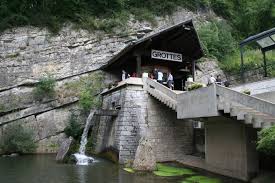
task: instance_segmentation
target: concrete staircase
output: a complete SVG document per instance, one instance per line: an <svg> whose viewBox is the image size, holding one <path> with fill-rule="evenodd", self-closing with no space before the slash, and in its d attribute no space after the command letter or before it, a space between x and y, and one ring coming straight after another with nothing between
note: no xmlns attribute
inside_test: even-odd
<svg viewBox="0 0 275 183"><path fill-rule="evenodd" d="M272 116L272 115L260 112L252 108L239 104L240 103L226 101L224 98L220 97L218 99L218 110L224 114L228 114L232 117L234 117L238 120L240 120L244 122L246 124L250 124L255 128L268 128L275 124L275 117Z"/></svg>
<svg viewBox="0 0 275 183"><path fill-rule="evenodd" d="M145 88L148 93L170 108L176 111L177 111L177 95L180 93L184 93L181 91L175 91L170 89L155 81L151 79L147 78L145 82Z"/></svg>
<svg viewBox="0 0 275 183"><path fill-rule="evenodd" d="M275 104L269 102L255 97L251 96L217 85L210 86L208 91L206 87L206 89L198 89L198 91L192 91L186 92L180 91L171 90L159 83L151 79L147 78L144 82L144 87L147 92L151 95L170 108L174 110L178 113L182 113L182 110L189 110L184 113L199 113L194 110L206 110L204 106L206 106L217 112L212 112L207 116L202 114L198 116L198 115L193 118L201 117L217 116L222 115L229 116L246 124L251 125L255 128L268 128L275 124ZM198 95L202 96L202 94L209 96L209 99L204 102ZM184 102L187 97L191 103L184 104ZM179 107L179 105L183 105L183 103L186 107ZM184 117L177 117L180 119L184 119ZM192 118L189 116L185 118ZM206 94L207 91L210 94Z"/></svg>
<svg viewBox="0 0 275 183"><path fill-rule="evenodd" d="M216 86L218 91L217 98L217 106L218 110L224 114L228 114L232 117L234 117L238 120L242 121L246 124L250 124L251 125L255 128L268 128L275 124L275 104L269 102L252 96L248 95L220 86Z"/></svg>

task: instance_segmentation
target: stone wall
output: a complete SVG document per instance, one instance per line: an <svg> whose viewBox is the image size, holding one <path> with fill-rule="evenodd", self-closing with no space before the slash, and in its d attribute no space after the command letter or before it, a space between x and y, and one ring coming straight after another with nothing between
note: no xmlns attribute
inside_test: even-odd
<svg viewBox="0 0 275 183"><path fill-rule="evenodd" d="M191 154L193 150L193 131L192 122L181 120L177 120L176 112L173 111L146 93L141 86L134 86L130 85L130 86L119 88L119 89L108 94L104 95L104 102L103 106L106 108L111 108L112 104L121 106L118 117L112 119L109 117L102 117L99 123L98 132L96 144L96 151L99 152L109 147L112 147L118 150L120 163L124 163L128 160L133 160L135 155L139 140L142 136L146 136L151 142L157 161L169 161L178 160L182 154Z"/></svg>

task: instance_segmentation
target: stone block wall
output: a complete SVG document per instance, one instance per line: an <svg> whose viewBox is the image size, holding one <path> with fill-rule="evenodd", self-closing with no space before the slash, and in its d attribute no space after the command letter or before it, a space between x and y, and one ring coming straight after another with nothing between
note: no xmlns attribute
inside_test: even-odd
<svg viewBox="0 0 275 183"><path fill-rule="evenodd" d="M95 127L98 131L96 139L96 151L99 152L109 147L113 147L118 150L120 163L124 163L128 160L132 160L134 159L139 140L142 136L146 136L151 141L154 153L155 151L157 161L171 161L179 159L182 154L190 154L193 150L193 131L192 122L177 119L176 113L149 95L143 90L142 86L134 86L130 85L130 86L120 88L120 89L104 96L103 106L106 108L112 108L112 103L116 102L116 105L121 105L121 108L117 117L113 119L109 117L101 117L98 127Z"/></svg>

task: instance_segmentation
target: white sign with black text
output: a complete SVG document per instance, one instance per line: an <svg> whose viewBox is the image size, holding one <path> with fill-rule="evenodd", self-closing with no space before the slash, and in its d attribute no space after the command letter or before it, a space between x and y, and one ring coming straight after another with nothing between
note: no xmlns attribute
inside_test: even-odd
<svg viewBox="0 0 275 183"><path fill-rule="evenodd" d="M182 54L170 52L163 51L157 50L152 50L151 55L152 58L156 59L167 60L179 62L182 62Z"/></svg>

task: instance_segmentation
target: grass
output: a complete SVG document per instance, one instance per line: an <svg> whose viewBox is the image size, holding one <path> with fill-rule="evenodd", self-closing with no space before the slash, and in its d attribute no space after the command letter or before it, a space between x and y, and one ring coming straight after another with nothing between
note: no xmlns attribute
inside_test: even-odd
<svg viewBox="0 0 275 183"><path fill-rule="evenodd" d="M153 171L154 174L158 176L168 177L171 176L175 176L190 175L195 174L192 170L184 168L181 168L169 166L163 164L159 164L158 162L157 167L158 170L157 171Z"/></svg>
<svg viewBox="0 0 275 183"><path fill-rule="evenodd" d="M225 59L220 60L219 65L221 69L228 73L235 74L240 74L241 62L240 52L235 52L235 53L231 55L224 58ZM263 55L260 50L246 50L244 53L244 67L245 71L256 69L263 66ZM275 52L274 50L272 51L266 52L266 57L268 68L268 75L274 78L275 74Z"/></svg>

